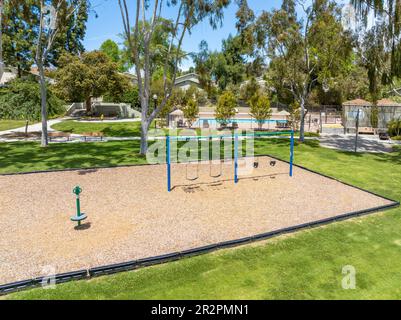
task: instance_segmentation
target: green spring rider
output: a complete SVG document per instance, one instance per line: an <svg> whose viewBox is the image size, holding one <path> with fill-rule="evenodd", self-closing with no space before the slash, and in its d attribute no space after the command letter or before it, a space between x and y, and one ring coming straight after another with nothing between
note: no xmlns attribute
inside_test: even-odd
<svg viewBox="0 0 401 320"><path fill-rule="evenodd" d="M78 227L81 226L81 221L85 220L87 218L86 214L80 212L80 201L79 196L82 191L82 189L78 186L76 186L73 190L73 192L76 196L76 202L77 212L76 216L71 217L71 221L77 222L78 223Z"/></svg>

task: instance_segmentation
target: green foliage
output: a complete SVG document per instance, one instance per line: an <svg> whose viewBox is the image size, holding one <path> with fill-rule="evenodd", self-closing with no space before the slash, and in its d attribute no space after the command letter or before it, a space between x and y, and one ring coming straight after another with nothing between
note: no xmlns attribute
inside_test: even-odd
<svg viewBox="0 0 401 320"><path fill-rule="evenodd" d="M170 38L174 32L172 20L166 19L161 17L156 22L150 43L149 45L151 54L149 58L149 71L152 76L158 73L160 78L163 74L165 64L167 60L167 75L171 80L174 70L174 60L177 56L178 65L182 62L186 54L181 50L177 53L177 48L175 44L172 45L170 56L168 54L170 42ZM140 58L140 67L143 68L145 61L144 39L145 29L149 31L151 25L150 21L146 21L144 24L142 20L138 22L139 24L139 30L142 30L139 35L138 43L136 44ZM132 53L130 52L128 40L125 37L124 42L124 48L122 49L121 58L122 61L131 61L132 57ZM134 43L134 36L132 33L132 40Z"/></svg>
<svg viewBox="0 0 401 320"><path fill-rule="evenodd" d="M109 92L103 95L103 102L119 103L123 103L130 104L133 108L137 110L141 110L141 107L139 97L138 87L137 86L129 85L127 82L127 86L123 88L122 92L119 90L117 95L113 95Z"/></svg>
<svg viewBox="0 0 401 320"><path fill-rule="evenodd" d="M393 137L401 136L401 118L397 119L395 119L390 121L388 125L388 131L390 136Z"/></svg>
<svg viewBox="0 0 401 320"><path fill-rule="evenodd" d="M290 115L288 120L289 124L293 129L294 130L298 130L298 126L300 121L301 116L300 107L298 102L295 101L289 105L289 111Z"/></svg>
<svg viewBox="0 0 401 320"><path fill-rule="evenodd" d="M218 52L216 51L212 52L209 50L206 42L202 41L199 47L201 52L192 56L195 64L195 70L197 74L199 74L202 87L207 91L210 100L214 98L215 89L212 79L217 84L220 90L226 90L228 85L239 85L245 78L248 64L246 60L248 49L242 41L241 36L230 36L222 42L222 51ZM261 69L258 70L260 73Z"/></svg>
<svg viewBox="0 0 401 320"><path fill-rule="evenodd" d="M7 87L0 90L0 119L13 119L17 120L21 119L26 120L41 120L41 102L40 89L39 85L36 81L19 79L15 79L7 84ZM66 111L64 105L65 105L63 101L57 98L53 92L52 88L48 88L47 93L48 98L47 101L47 111L49 116L51 117L63 114Z"/></svg>
<svg viewBox="0 0 401 320"><path fill-rule="evenodd" d="M253 97L257 94L260 89L260 87L258 83L257 82L255 77L252 77L246 84L241 87L240 92L241 99L247 102Z"/></svg>
<svg viewBox="0 0 401 320"><path fill-rule="evenodd" d="M39 18L38 14L40 5L38 0L9 0L4 2L4 15L1 28L3 32L3 53L5 64L17 68L21 77L23 71L29 71L34 62L35 49L35 42L38 36ZM85 36L89 9L89 1L83 0L69 0L64 2L58 16L61 28L56 36L53 47L49 55L49 63L57 66L58 59L63 53L67 52L77 56L84 51L83 40ZM70 15L67 20L65 7L67 3L76 7L75 14ZM55 2L50 0L45 0L43 4L47 5Z"/></svg>
<svg viewBox="0 0 401 320"><path fill-rule="evenodd" d="M256 92L253 97L249 100L250 108L250 113L256 120L260 129L262 129L263 124L266 120L270 118L272 114L272 111L270 105L270 101L267 95Z"/></svg>
<svg viewBox="0 0 401 320"><path fill-rule="evenodd" d="M102 43L101 48L100 46L100 51L104 53L110 58L112 62L116 63L118 65L118 69L120 72L124 72L128 71L131 66L131 64L127 61L126 56L123 52L118 46L117 43L110 39L108 39Z"/></svg>
<svg viewBox="0 0 401 320"><path fill-rule="evenodd" d="M377 0L373 1L357 0L353 0L352 2L356 8L360 19L364 22L365 26L368 30L364 40L366 43L365 48L367 52L365 54L370 83L370 94L377 95L381 80L385 83L390 83L396 78L401 77L401 43L400 39L401 31L401 2L398 0ZM374 12L376 20L375 26L371 29L368 25L368 17L370 12Z"/></svg>
<svg viewBox="0 0 401 320"><path fill-rule="evenodd" d="M198 103L197 101L193 99L189 99L186 105L183 109L184 116L187 120L189 123L189 127L191 127L193 122L195 121L198 116L199 112L199 108Z"/></svg>
<svg viewBox="0 0 401 320"><path fill-rule="evenodd" d="M112 62L106 54L98 51L83 53L80 57L66 54L61 57L58 62L60 66L56 73L56 83L55 88L59 96L70 102L85 101L88 103L92 97L99 97L105 94L115 100L121 99L125 92L129 90L129 80L124 76L118 73L116 64Z"/></svg>
<svg viewBox="0 0 401 320"><path fill-rule="evenodd" d="M377 106L378 105L373 105L371 109L370 116L370 122L372 127L374 128L378 128L379 118L379 110Z"/></svg>
<svg viewBox="0 0 401 320"><path fill-rule="evenodd" d="M220 96L218 100L217 107L216 105L215 117L218 122L224 125L227 124L230 119L235 116L236 112L237 100L235 96L232 92L228 91L224 91Z"/></svg>

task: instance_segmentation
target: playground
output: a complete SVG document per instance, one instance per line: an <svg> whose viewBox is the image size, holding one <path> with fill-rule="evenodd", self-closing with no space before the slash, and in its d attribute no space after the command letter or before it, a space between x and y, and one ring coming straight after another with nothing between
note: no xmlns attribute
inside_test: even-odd
<svg viewBox="0 0 401 320"><path fill-rule="evenodd" d="M166 190L167 173L165 165L145 165L126 167L26 174L20 175L0 176L1 189L0 194L0 228L3 234L0 240L1 253L0 284L42 276L52 267L56 273L66 272L165 254L255 235L341 215L355 211L366 210L392 204L391 201L296 166L293 167L293 177L289 176L289 163L261 155L253 160L259 165L247 175L240 175L236 184L234 180L234 160L222 163L220 176L210 172L220 168L211 167L209 162L188 165L184 163L171 165L171 193ZM72 190L77 184L82 188L81 209L88 217L79 228L74 228L75 223L70 221L76 210ZM186 173L199 175L197 180L188 179ZM237 160L239 168L245 164L245 158Z"/></svg>

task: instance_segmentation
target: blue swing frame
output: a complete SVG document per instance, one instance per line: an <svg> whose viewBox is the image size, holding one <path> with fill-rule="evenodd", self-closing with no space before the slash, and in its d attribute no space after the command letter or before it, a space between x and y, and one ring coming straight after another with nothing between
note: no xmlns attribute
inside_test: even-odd
<svg viewBox="0 0 401 320"><path fill-rule="evenodd" d="M236 133L233 135L226 135L204 136L190 137L192 136L166 136L166 155L167 177L167 189L170 193L172 189L171 178L171 140L174 139L178 141L186 141L195 139L198 140L202 139L225 138L234 138L234 181L236 185L239 181L238 174L238 157L239 137L253 137L274 136L279 135L290 134L290 151L289 172L289 176L292 177L293 175L294 146L294 131L293 130L289 131L283 131L271 133L255 133L251 134L239 135Z"/></svg>

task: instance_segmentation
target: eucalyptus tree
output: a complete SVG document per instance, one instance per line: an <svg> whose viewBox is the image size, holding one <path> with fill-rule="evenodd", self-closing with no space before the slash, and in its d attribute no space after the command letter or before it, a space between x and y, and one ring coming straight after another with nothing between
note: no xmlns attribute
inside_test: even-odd
<svg viewBox="0 0 401 320"><path fill-rule="evenodd" d="M0 80L2 79L4 71L3 51L3 29L2 25L3 17L4 4L4 0L0 0Z"/></svg>
<svg viewBox="0 0 401 320"><path fill-rule="evenodd" d="M2 49L4 64L15 67L18 71L18 76L21 77L23 71L29 71L31 66L35 64L35 53L40 21L39 9L40 7L40 0L2 0L3 6L2 22L1 26L2 36ZM57 61L63 52L68 52L77 56L84 51L83 40L86 30L86 25L90 4L89 0L83 1L79 0L69 1L76 6L79 2L79 7L70 15L68 20L63 21L63 32L58 32L48 59L48 65L57 66ZM45 5L51 5L56 6L59 0L50 1L46 0Z"/></svg>
<svg viewBox="0 0 401 320"><path fill-rule="evenodd" d="M153 120L165 106L172 92L178 69L179 62L182 58L181 53L182 44L186 34L191 32L194 26L205 19L208 19L212 27L215 28L222 23L223 14L223 10L230 2L230 0L157 0L152 1L146 0L138 0L134 1L134 7L132 16L129 9L127 0L118 0L120 8L124 29L124 37L127 41L130 52L130 57L134 65L138 82L139 96L141 104L142 115L141 126L141 143L140 154L146 154L148 146L147 140L149 127ZM151 112L149 112L151 101L151 87L152 73L151 66L152 53L151 44L155 30L167 6L175 8L175 18L170 20L171 28L169 35L167 52L163 56L163 67L162 71L163 87L163 92L162 97L158 99L157 107ZM149 20L146 16L150 14Z"/></svg>
<svg viewBox="0 0 401 320"><path fill-rule="evenodd" d="M329 90L336 77L346 69L352 52L352 42L348 32L343 29L341 22L341 13L338 6L334 2L327 0L314 1L311 5L306 5L307 1L284 0L280 9L262 13L254 22L255 44L260 52L265 54L269 62L268 80L276 88L280 87L289 92L300 107L300 140L304 141L304 125L306 112L306 104L313 88L320 85L325 90ZM297 6L302 12L303 18L297 17Z"/></svg>
<svg viewBox="0 0 401 320"><path fill-rule="evenodd" d="M39 72L41 95L41 115L42 127L41 146L48 146L47 119L47 94L45 72L45 66L58 54L53 51L56 41L58 41L58 36L62 34L71 27L69 23L73 15L81 9L81 6L86 6L87 0L38 0L40 1L30 8L32 15L38 19L40 25L36 26L37 31L34 44L34 60Z"/></svg>
<svg viewBox="0 0 401 320"><path fill-rule="evenodd" d="M369 84L370 82L369 90L373 100L376 101L381 92L381 85L389 85L391 92L401 96L401 89L397 85L398 80L401 76L401 0L352 0L358 18L366 32L361 39L359 46L360 52L368 72ZM373 13L373 18L369 19L370 13ZM361 33L361 27L358 31Z"/></svg>

